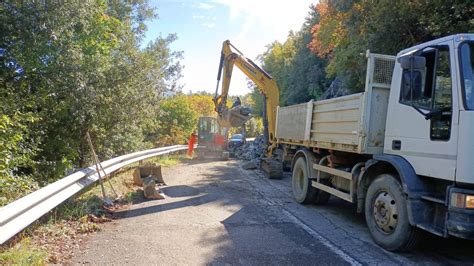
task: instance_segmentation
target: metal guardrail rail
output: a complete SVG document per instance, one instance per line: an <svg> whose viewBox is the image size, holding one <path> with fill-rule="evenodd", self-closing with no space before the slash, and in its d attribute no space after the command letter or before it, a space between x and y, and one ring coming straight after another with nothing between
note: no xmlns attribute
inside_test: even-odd
<svg viewBox="0 0 474 266"><path fill-rule="evenodd" d="M21 198L1 208L0 209L0 244L4 243L19 232L57 206L83 189L99 179L95 166L94 165L76 172L61 179ZM129 164L143 160L151 157L169 154L173 152L181 151L187 149L186 145L171 146L147 150L133 153L121 156L102 162L101 163L107 175Z"/></svg>

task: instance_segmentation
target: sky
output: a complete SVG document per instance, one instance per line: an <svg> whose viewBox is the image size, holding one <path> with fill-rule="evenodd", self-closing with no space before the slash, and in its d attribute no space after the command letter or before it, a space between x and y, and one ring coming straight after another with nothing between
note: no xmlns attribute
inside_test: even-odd
<svg viewBox="0 0 474 266"><path fill-rule="evenodd" d="M266 51L266 46L275 41L284 42L290 30L299 31L310 9L310 4L315 4L317 0L284 0L280 1L264 0L205 0L201 1L183 0L151 0L151 5L155 8L159 18L148 22L147 25L148 29L145 40L145 44L160 36L164 37L172 33L176 33L178 38L171 46L172 51L184 51L184 58L180 61L184 66L182 73L181 84L185 93L203 91L214 93L216 88L219 59L223 41L228 40L235 46L247 57L253 60L260 54ZM231 95L243 95L251 91L247 87L247 82L245 77L238 68L234 68L229 93Z"/></svg>

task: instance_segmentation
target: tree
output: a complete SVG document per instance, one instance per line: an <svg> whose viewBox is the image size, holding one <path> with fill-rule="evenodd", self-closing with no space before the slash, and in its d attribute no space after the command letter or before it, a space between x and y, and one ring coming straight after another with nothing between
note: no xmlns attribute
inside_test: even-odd
<svg viewBox="0 0 474 266"><path fill-rule="evenodd" d="M280 90L280 105L282 106L309 101L311 99L316 99L322 94L328 83L325 71L326 61L320 57L312 53L308 47L312 39L311 30L314 25L319 21L319 15L312 6L300 31L296 32L290 32L287 39L284 43L274 42L268 46L266 51L259 57L264 69L274 78ZM257 114L261 114L263 100L257 91L252 94L256 106L253 106Z"/></svg>
<svg viewBox="0 0 474 266"><path fill-rule="evenodd" d="M295 43L296 51L289 69L288 82L288 92L286 98L287 104L294 104L306 102L312 99L318 99L329 85L329 80L327 79L325 69L327 62L322 58L313 54L308 46L312 39L311 29L319 20L319 14L314 11L314 7L311 7L308 15L300 31L296 33Z"/></svg>
<svg viewBox="0 0 474 266"><path fill-rule="evenodd" d="M190 134L194 131L197 126L198 118L197 114L190 106L186 96L182 95L168 98L163 100L160 105L160 113L156 120L157 130L151 135L149 137L159 144L164 145L181 143L185 143Z"/></svg>
<svg viewBox="0 0 474 266"><path fill-rule="evenodd" d="M209 94L201 93L194 93L196 94L185 95L186 99L190 108L195 112L197 116L215 116L216 112L214 111L214 107L213 96Z"/></svg>
<svg viewBox="0 0 474 266"><path fill-rule="evenodd" d="M144 21L157 16L144 0L120 1L66 1L55 3L44 1L23 2L5 1L0 4L0 152L0 182L12 179L18 180L28 176L43 185L62 176L70 169L83 167L92 161L85 137L89 131L100 158L107 158L153 145L145 140L146 133L156 128L155 120L161 111L160 104L163 98L177 93L180 89L177 82L181 75L181 52L172 51L169 47L176 38L176 34L157 38L142 49L141 44L146 29Z"/></svg>
<svg viewBox="0 0 474 266"><path fill-rule="evenodd" d="M360 0L356 1L328 0L323 0L314 7L320 17L319 22L313 26L310 47L315 54L328 59L327 74L332 78L337 77L341 78L345 86L353 91L360 91L364 89L366 61L364 54L367 49L377 53L394 55L402 49L436 38L452 34L471 31L474 26L474 7L470 1L464 0L434 1L392 1L386 0L378 1Z"/></svg>

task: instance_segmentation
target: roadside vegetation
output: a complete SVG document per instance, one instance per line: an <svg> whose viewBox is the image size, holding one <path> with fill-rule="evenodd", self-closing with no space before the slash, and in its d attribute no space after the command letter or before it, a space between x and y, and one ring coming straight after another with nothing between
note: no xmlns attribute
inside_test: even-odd
<svg viewBox="0 0 474 266"><path fill-rule="evenodd" d="M332 96L329 87L349 93L364 91L366 64L366 50L376 53L395 55L397 51L426 41L456 33L471 33L474 28L474 5L468 0L428 1L360 1L322 0L309 8L306 19L300 30L296 32L290 32L286 41L282 43L276 41L268 45L268 49L259 57L264 69L271 74L276 81L280 89L280 105L284 106ZM253 108L257 114L262 114L262 98L259 92L253 87L252 99L255 104Z"/></svg>
<svg viewBox="0 0 474 266"><path fill-rule="evenodd" d="M176 35L162 36L145 44L146 21L158 17L157 11L151 8L146 0L120 1L97 0L84 2L66 1L55 3L40 1L3 1L0 5L0 207L5 205L76 170L92 164L91 152L87 144L86 133L89 132L99 158L104 160L135 151L172 144L184 144L195 127L199 116L213 114L211 95L204 93L182 95L180 85L182 52L171 50L170 45L177 39Z"/></svg>
<svg viewBox="0 0 474 266"><path fill-rule="evenodd" d="M5 204L63 176L69 171L91 165L91 154L86 143L86 133L89 132L100 158L106 159L138 150L152 147L167 134L156 120L162 112L161 102L178 92L180 88L177 81L181 75L181 52L171 50L169 46L178 36L172 35L161 37L144 44L145 22L157 16L156 12L144 1L98 1L64 1L56 3L41 1L3 1L0 6L0 206ZM154 137L145 136L150 132L155 132Z"/></svg>
<svg viewBox="0 0 474 266"><path fill-rule="evenodd" d="M102 230L102 223L113 222L116 218L113 212L125 209L133 202L142 197L141 187L134 186L132 175L138 163L127 167L112 175L109 180L119 197L116 199L108 182L104 182L106 193L115 203L111 206L103 206L101 188L97 183L81 194L62 204L13 239L7 245L0 247L0 264L4 265L8 264L35 265L66 263L72 256L74 251L77 251L87 235ZM175 165L186 159L180 155L151 158L143 162L147 164L155 164L167 167Z"/></svg>

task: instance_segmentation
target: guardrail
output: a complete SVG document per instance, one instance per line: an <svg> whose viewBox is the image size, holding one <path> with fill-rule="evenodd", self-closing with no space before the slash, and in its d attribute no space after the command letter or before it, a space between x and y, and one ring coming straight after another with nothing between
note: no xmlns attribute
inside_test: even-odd
<svg viewBox="0 0 474 266"><path fill-rule="evenodd" d="M76 172L23 197L1 208L0 209L0 244L2 244L45 214L60 204L86 187L98 180L99 176L94 165ZM100 163L104 169L107 175L129 164L143 160L151 157L163 155L188 149L186 145L177 145L173 146L147 150L120 156Z"/></svg>

